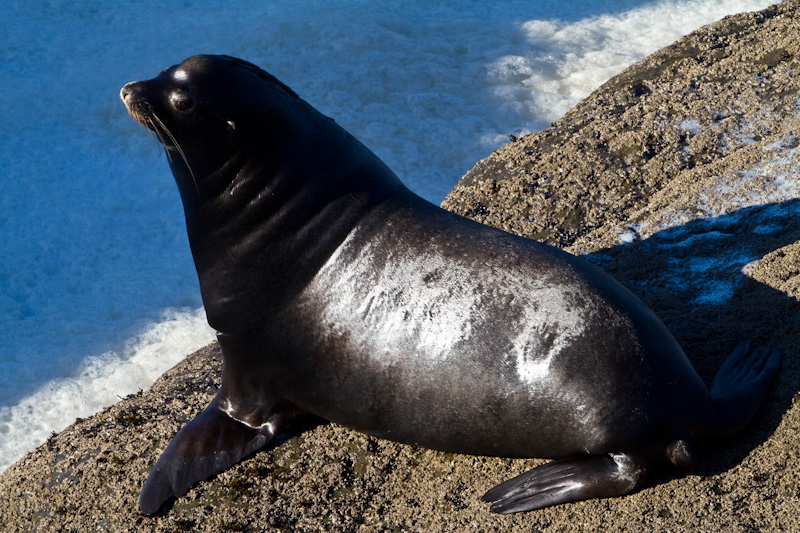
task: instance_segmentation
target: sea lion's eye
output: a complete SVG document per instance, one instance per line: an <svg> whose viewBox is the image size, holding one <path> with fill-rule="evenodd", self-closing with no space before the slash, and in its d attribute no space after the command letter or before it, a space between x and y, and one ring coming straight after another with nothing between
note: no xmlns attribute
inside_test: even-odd
<svg viewBox="0 0 800 533"><path fill-rule="evenodd" d="M185 111L191 108L194 102L187 96L183 94L173 93L171 96L171 102L174 108L180 111Z"/></svg>

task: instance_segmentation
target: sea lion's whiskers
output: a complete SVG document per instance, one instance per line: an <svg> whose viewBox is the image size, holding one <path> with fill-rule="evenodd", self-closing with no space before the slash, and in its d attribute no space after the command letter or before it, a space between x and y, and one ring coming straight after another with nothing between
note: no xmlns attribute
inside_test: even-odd
<svg viewBox="0 0 800 533"><path fill-rule="evenodd" d="M155 113L152 113L152 118L157 121L160 127L159 129L168 135L172 142L184 161L189 171L196 190L198 194L200 193L198 184L189 162L183 150L180 146L177 140ZM162 142L163 144L163 137Z"/></svg>
<svg viewBox="0 0 800 533"><path fill-rule="evenodd" d="M142 120L136 119L139 123L140 127L146 135L156 141L156 143L160 142L163 146L163 141L156 130L152 120L143 116Z"/></svg>
<svg viewBox="0 0 800 533"><path fill-rule="evenodd" d="M147 128L150 129L150 135L154 134L156 138L155 140L158 142L160 141L162 145L166 147L166 143L163 135L159 131L152 120L149 118L146 119L150 126ZM169 150L165 150L166 155L170 164L171 164L173 160Z"/></svg>

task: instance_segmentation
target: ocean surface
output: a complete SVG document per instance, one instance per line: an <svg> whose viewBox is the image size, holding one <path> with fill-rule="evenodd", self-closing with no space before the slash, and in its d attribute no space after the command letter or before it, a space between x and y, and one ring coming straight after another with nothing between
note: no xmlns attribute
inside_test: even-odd
<svg viewBox="0 0 800 533"><path fill-rule="evenodd" d="M161 70L196 53L223 53L241 57L265 68L372 148L414 191L437 204L473 164L516 136L543 129L614 74L681 36L732 13L762 9L773 2L756 0L441 1L241 1L230 7L221 2L140 0L113 5L75 1L28 2L5 0L0 4L0 263L0 471L74 421L145 387L187 354L213 340L213 331L207 326L186 236L181 203L161 148L127 114L117 94L125 82L157 76Z"/></svg>

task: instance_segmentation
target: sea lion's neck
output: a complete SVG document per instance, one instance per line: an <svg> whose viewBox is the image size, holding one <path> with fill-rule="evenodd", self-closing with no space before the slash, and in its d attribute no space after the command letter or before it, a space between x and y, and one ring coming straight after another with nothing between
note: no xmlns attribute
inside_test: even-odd
<svg viewBox="0 0 800 533"><path fill-rule="evenodd" d="M403 187L397 178L377 157L324 116L325 122L316 125L316 132L298 131L292 133L305 138L305 142L292 142L292 135L284 145L260 150L245 146L217 171L204 177L200 195L188 188L184 204L190 242L210 323L220 331L234 334L256 328L266 316L255 316L240 308L241 302L252 301L253 292L259 293L277 309L301 291L344 240L360 218L389 195ZM282 279L282 284L263 287L263 279ZM239 317L235 324L224 323L231 317ZM258 311L263 315L269 313L269 305ZM248 318L241 321L244 312Z"/></svg>

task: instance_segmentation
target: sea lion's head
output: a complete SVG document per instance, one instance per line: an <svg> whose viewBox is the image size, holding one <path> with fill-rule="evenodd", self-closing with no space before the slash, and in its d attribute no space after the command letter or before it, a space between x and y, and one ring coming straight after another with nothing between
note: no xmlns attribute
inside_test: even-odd
<svg viewBox="0 0 800 533"><path fill-rule="evenodd" d="M199 193L206 183L238 160L256 153L265 158L280 149L286 120L282 111L288 101L298 101L296 94L275 78L251 63L227 56L197 55L165 70L153 79L128 83L122 89L120 95L132 117L155 133L166 148L172 169L182 193L193 188Z"/></svg>

